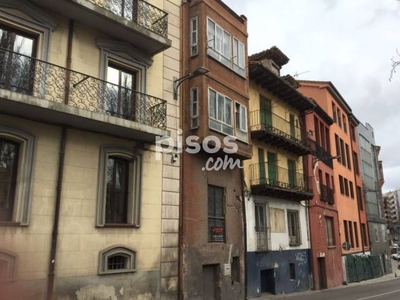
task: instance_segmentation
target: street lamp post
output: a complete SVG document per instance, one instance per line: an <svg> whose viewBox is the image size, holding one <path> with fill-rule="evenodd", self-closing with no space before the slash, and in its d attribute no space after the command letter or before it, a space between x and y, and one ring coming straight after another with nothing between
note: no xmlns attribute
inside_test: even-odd
<svg viewBox="0 0 400 300"><path fill-rule="evenodd" d="M173 77L173 99L176 100L178 99L178 88L182 82L186 81L185 80L197 77L201 75L203 75L209 72L210 70L204 67L199 67L199 68L192 72L180 78Z"/></svg>

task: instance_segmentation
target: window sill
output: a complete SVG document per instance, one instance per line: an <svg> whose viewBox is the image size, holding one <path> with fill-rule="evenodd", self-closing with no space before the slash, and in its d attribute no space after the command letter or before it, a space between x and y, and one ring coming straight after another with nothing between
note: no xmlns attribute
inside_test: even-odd
<svg viewBox="0 0 400 300"><path fill-rule="evenodd" d="M118 270L106 271L102 271L97 274L100 275L108 275L119 274L128 273L132 273L136 272L136 269L128 269L130 270L125 269L123 270Z"/></svg>
<svg viewBox="0 0 400 300"><path fill-rule="evenodd" d="M294 244L289 244L290 247L296 247L301 246L301 243L298 243Z"/></svg>
<svg viewBox="0 0 400 300"><path fill-rule="evenodd" d="M140 226L132 224L106 224L103 226L97 226L97 228L139 228Z"/></svg>
<svg viewBox="0 0 400 300"><path fill-rule="evenodd" d="M334 246L327 246L327 249L336 249L337 248L335 244Z"/></svg>
<svg viewBox="0 0 400 300"><path fill-rule="evenodd" d="M10 222L0 221L0 227L28 227L25 225L21 225L21 223L19 222Z"/></svg>

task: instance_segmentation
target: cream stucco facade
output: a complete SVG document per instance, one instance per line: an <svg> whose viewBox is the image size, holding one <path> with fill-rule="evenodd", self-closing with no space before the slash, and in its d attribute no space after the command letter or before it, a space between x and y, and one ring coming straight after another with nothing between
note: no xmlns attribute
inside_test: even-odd
<svg viewBox="0 0 400 300"><path fill-rule="evenodd" d="M29 162L32 168L31 181L22 175L17 178L17 192L28 186L26 211L30 219L23 224L18 215L23 209L21 199L15 199L13 218L6 222L0 222L0 260L7 257L5 270L0 282L0 295L7 295L11 299L48 299L49 271L51 264L55 265L52 299L173 299L177 297L178 275L179 171L179 161L171 161L171 154L163 154L161 159L156 158L155 136L169 135L175 140L179 123L179 103L172 98L172 81L174 76L179 77L180 20L180 0L146 1L168 15L168 36L159 37L145 28L138 31L142 39L157 40L157 50L152 53L142 50L134 40L121 40L118 35L112 36L112 28L105 29L107 34L84 24L78 15L73 24L66 11L54 11L42 6L43 1L22 1L0 1L0 28L35 37L36 57L44 62L35 61L36 67L32 92L23 92L0 85L0 141L17 140L18 132L23 132L32 137L33 153ZM135 221L129 222L120 226L99 225L98 219L105 213L99 205L99 187L102 170L102 147L112 147L132 153L136 172L127 179L130 187L133 176L140 177L135 196ZM122 119L119 114L108 115L101 112L93 89L99 91L100 79L107 80L107 59L126 69L134 68L138 79L137 87L143 95L141 99L165 101L165 122L163 128L147 123L153 117L145 104L146 113L136 120ZM127 248L129 265L134 259L132 266L125 266L116 274L100 274L100 267L108 268L109 261L102 262L102 250ZM58 95L65 95L63 79L68 75L67 66L71 71L70 103L64 104ZM115 26L115 31L126 30L134 34L135 25L125 21ZM22 171L27 142L21 141L18 173ZM65 150L60 187L60 152L62 148L63 130L65 134ZM83 10L80 6L97 5L96 1L74 1L72 9ZM58 230L54 228L55 221L57 190L60 194ZM121 18L93 8L93 16L103 13L119 22ZM55 261L51 262L52 239L56 239ZM88 89L79 94L72 89L80 85ZM54 10L64 3L56 0ZM79 82L73 82L74 78L81 78Z"/></svg>

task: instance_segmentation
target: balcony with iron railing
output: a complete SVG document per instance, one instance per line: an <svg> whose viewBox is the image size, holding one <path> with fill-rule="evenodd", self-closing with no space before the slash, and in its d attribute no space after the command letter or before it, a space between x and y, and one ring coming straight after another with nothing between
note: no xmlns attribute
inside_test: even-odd
<svg viewBox="0 0 400 300"><path fill-rule="evenodd" d="M269 250L268 249L268 234L267 227L255 227L256 239L256 243L257 251L261 251L260 252Z"/></svg>
<svg viewBox="0 0 400 300"><path fill-rule="evenodd" d="M132 44L148 53L153 55L170 47L172 42L168 39L168 13L144 0L39 0L29 0L32 2L51 11L55 11L59 14L67 17L109 36Z"/></svg>
<svg viewBox="0 0 400 300"><path fill-rule="evenodd" d="M251 176L250 180L252 193L258 195L268 196L290 200L300 201L303 200L309 200L313 198L313 192L309 185L309 180L303 173L281 167L274 164L264 163L251 164Z"/></svg>
<svg viewBox="0 0 400 300"><path fill-rule="evenodd" d="M308 141L309 147L310 145L311 152L315 157L315 158L324 163L331 168L333 168L333 161L331 153L326 150L317 143L316 141L309 139Z"/></svg>
<svg viewBox="0 0 400 300"><path fill-rule="evenodd" d="M329 204L333 205L334 203L334 190L331 188L323 184L320 184L320 200Z"/></svg>
<svg viewBox="0 0 400 300"><path fill-rule="evenodd" d="M104 81L100 79L27 56L0 48L0 113L4 113L42 121L49 123L62 124L77 128L153 142L156 135L166 135L166 113L167 105L165 100Z"/></svg>
<svg viewBox="0 0 400 300"><path fill-rule="evenodd" d="M260 110L257 110L250 112L250 125L252 138L257 139L266 143L277 147L283 149L300 156L308 154L311 151L307 142L302 136L301 128L295 124L271 112L266 113Z"/></svg>

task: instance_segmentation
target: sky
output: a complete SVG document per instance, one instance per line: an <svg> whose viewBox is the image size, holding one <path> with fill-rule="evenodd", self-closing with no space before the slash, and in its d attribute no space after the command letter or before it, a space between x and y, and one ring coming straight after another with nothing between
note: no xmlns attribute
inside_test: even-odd
<svg viewBox="0 0 400 300"><path fill-rule="evenodd" d="M400 60L396 49L400 51L400 1L396 0L226 0L223 1L238 14L247 16L248 22L248 51L250 55L275 46L279 47L290 59L289 63L282 68L281 75L298 74L297 79L331 81L351 107L354 114L362 123L369 123L374 129L376 144L382 146L379 159L383 161L385 181L383 192L400 188L400 147L396 147L400 141L400 66L390 82L392 58Z"/></svg>

